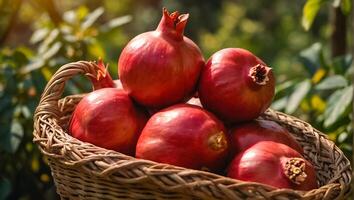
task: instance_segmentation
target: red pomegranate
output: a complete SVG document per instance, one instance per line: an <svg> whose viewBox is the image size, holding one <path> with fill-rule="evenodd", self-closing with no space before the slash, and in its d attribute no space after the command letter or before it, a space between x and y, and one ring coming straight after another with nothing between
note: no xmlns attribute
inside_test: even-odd
<svg viewBox="0 0 354 200"><path fill-rule="evenodd" d="M228 152L228 143L225 129L222 123L210 113L197 106L185 104L178 104L162 110L152 116L148 121L142 132L137 144L136 153L136 157L183 167L200 170L217 171L226 165L226 159Z"/></svg>
<svg viewBox="0 0 354 200"><path fill-rule="evenodd" d="M236 154L246 149L259 142L264 141L271 141L284 144L292 148L297 151L301 154L303 154L303 149L291 134L286 129L275 122L267 120L258 119L253 121L237 125L232 128L230 137L232 137L230 141L232 146L231 151L233 151L232 155Z"/></svg>
<svg viewBox="0 0 354 200"><path fill-rule="evenodd" d="M191 40L183 35L184 30L188 18L188 14L179 14L177 11L171 14L164 8L162 18L156 30L140 34L131 40L123 50L120 56L118 64L119 68L119 75L124 89L128 92L131 97L139 103L150 108L162 108L188 99L196 91L196 84L201 70L204 65L204 59L198 46Z"/></svg>
<svg viewBox="0 0 354 200"><path fill-rule="evenodd" d="M233 160L229 166L227 176L236 179L261 183L270 185L279 188L288 188L298 190L309 190L317 188L316 174L314 168L311 163L304 159L299 153L288 146L283 144L270 141L263 141L254 145L237 155Z"/></svg>
<svg viewBox="0 0 354 200"><path fill-rule="evenodd" d="M129 97L127 93L120 89L112 88L105 88L96 90L86 95L79 103L73 112L69 127L69 130L72 136L82 141L91 143L101 147L113 150L130 155L134 155L136 143L143 127L147 120L147 118L144 112L137 108Z"/></svg>
<svg viewBox="0 0 354 200"><path fill-rule="evenodd" d="M213 112L221 119L228 123L248 121L258 117L262 113L270 106L274 93L275 82L272 70L261 60L250 52L240 48L228 48L219 51L211 56L202 72L200 80L198 93L203 107Z"/></svg>

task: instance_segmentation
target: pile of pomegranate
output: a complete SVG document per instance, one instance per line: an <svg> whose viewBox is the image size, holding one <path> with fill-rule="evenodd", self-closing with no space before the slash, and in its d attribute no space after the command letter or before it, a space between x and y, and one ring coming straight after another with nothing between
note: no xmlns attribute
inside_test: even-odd
<svg viewBox="0 0 354 200"><path fill-rule="evenodd" d="M69 126L69 132L74 137L101 147L117 151L138 158L199 170L209 171L240 180L256 182L270 185L279 188L287 188L299 190L309 190L317 188L316 173L312 164L303 157L303 149L287 130L275 122L258 118L270 105L274 95L275 79L271 68L251 52L241 48L231 48L223 49L215 53L205 62L201 51L195 43L183 34L189 15L176 12L170 13L163 8L163 16L156 30L140 34L131 40L122 51L118 61L119 71L119 80L113 81L103 63L99 61L96 76L90 75L93 91L85 96L78 104L72 115Z"/></svg>

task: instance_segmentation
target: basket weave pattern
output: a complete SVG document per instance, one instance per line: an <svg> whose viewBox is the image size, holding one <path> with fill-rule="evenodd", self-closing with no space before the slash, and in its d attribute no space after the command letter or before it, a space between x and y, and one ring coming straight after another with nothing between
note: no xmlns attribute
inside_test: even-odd
<svg viewBox="0 0 354 200"><path fill-rule="evenodd" d="M138 159L113 151L104 149L91 144L80 141L70 136L67 132L67 126L71 113L84 95L73 95L61 99L65 84L67 80L78 74L90 74L95 75L96 64L92 62L80 61L62 66L54 75L47 85L43 93L34 117L34 140L38 145L41 151L48 159L58 192L62 199L193 199L328 199L343 199L350 193L351 171L350 163L337 146L324 135L307 123L288 115L268 109L262 117L276 122L288 129L304 149L305 158L311 161L316 169L318 181L321 187L310 191L299 191L287 189L279 189L263 184L236 180L208 172L194 170Z"/></svg>

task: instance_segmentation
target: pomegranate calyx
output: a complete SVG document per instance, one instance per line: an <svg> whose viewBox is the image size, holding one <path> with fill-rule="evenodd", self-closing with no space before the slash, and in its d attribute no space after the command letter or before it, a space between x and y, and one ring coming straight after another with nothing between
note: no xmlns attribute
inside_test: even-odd
<svg viewBox="0 0 354 200"><path fill-rule="evenodd" d="M271 69L272 68L265 66L267 65L261 64L257 64L249 70L249 74L248 75L252 80L255 84L260 85L266 85L269 80L268 74Z"/></svg>
<svg viewBox="0 0 354 200"><path fill-rule="evenodd" d="M177 11L174 12L170 14L166 8L163 8L163 16L157 28L157 30L163 33L168 34L169 34L175 37L176 39L181 40L183 39L183 35L186 24L189 17L189 14L181 14Z"/></svg>
<svg viewBox="0 0 354 200"><path fill-rule="evenodd" d="M92 73L87 73L86 76L89 77L93 85L93 90L97 90L103 88L111 88L115 87L115 84L109 73L107 69L108 65L105 65L102 60L100 58L95 66L95 71Z"/></svg>
<svg viewBox="0 0 354 200"><path fill-rule="evenodd" d="M210 137L208 141L208 146L209 144L210 148L216 151L219 151L224 149L227 148L227 141L225 137L223 132L219 132L215 134Z"/></svg>
<svg viewBox="0 0 354 200"><path fill-rule="evenodd" d="M306 180L307 176L305 172L305 165L306 167L305 161L301 158L290 158L285 164L285 174L289 179L292 182L298 185L299 185Z"/></svg>

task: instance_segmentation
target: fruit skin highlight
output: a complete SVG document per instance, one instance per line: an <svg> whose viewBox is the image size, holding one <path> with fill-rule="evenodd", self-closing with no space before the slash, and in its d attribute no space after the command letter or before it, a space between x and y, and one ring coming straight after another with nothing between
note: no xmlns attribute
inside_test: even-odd
<svg viewBox="0 0 354 200"><path fill-rule="evenodd" d="M216 172L225 167L229 148L225 129L222 123L209 112L195 105L183 104L178 104L162 110L153 115L148 121L142 132L137 144L136 153L136 157L150 160L198 170L204 170Z"/></svg>
<svg viewBox="0 0 354 200"><path fill-rule="evenodd" d="M237 155L233 160L229 166L227 176L239 180L256 182L270 185L279 188L288 188L298 190L309 190L319 188L316 179L316 174L313 166L296 151L286 145L269 141L263 141L254 145Z"/></svg>
<svg viewBox="0 0 354 200"><path fill-rule="evenodd" d="M88 94L79 102L72 115L69 126L69 131L72 136L82 141L91 143L100 147L117 151L129 155L133 156L135 152L136 143L143 127L147 120L146 114L136 106L125 91L115 88L105 88L96 90Z"/></svg>
<svg viewBox="0 0 354 200"><path fill-rule="evenodd" d="M165 9L163 9L163 16L156 30L143 33L137 36L130 41L123 50L119 58L118 67L119 65L119 76L122 83L123 87L135 101L142 105L152 108L163 108L181 102L185 101L194 94L201 69L204 65L204 59L198 46L191 40L183 35L189 14L170 13Z"/></svg>
<svg viewBox="0 0 354 200"><path fill-rule="evenodd" d="M201 74L198 93L203 107L209 110L221 119L228 123L234 123L248 121L256 118L262 114L270 105L274 95L275 85L275 80L272 70L260 59L247 50L239 48L227 48L214 53L207 62Z"/></svg>

